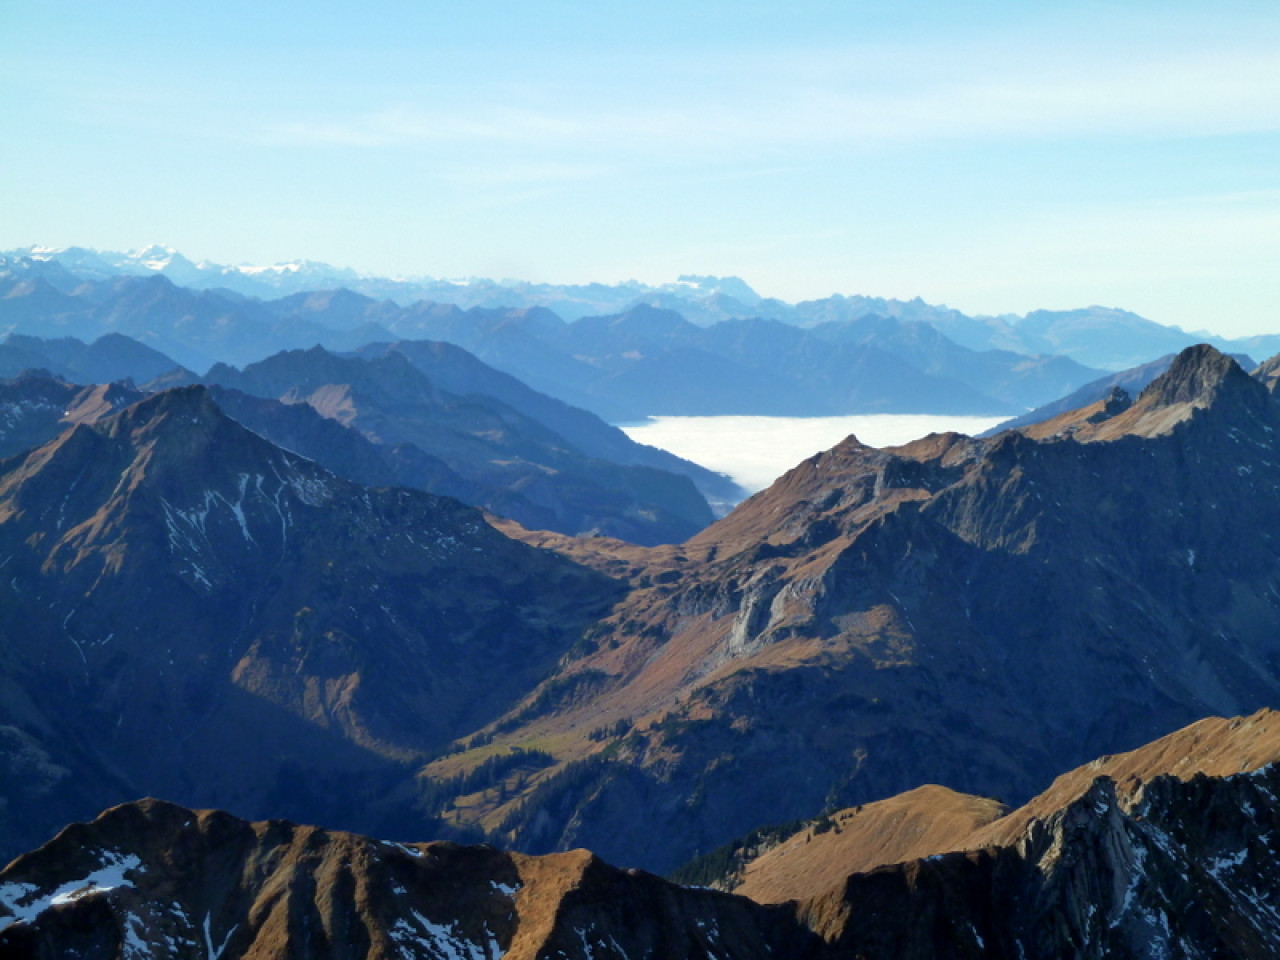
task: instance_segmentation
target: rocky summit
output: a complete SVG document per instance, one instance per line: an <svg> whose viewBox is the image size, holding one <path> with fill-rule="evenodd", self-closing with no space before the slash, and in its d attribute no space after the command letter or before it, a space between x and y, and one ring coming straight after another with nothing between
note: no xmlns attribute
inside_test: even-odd
<svg viewBox="0 0 1280 960"><path fill-rule="evenodd" d="M1275 849L1280 825L1280 724L1277 713L1265 712L1246 718L1207 720L1125 756L1105 758L1068 774L1026 808L949 837L945 828L913 858L846 872L822 891L771 905L713 890L682 887L642 872L615 869L584 850L535 857L446 843L393 843L279 821L250 823L228 815L149 800L110 809L91 824L74 824L0 873L0 951L12 956L102 958L351 958L635 960L645 957L733 960L783 956L800 960L1072 957L1076 958L1273 957L1280 946L1280 875ZM800 843L829 850L835 831L808 831ZM850 811L844 829L869 840L857 818L874 814Z"/></svg>
<svg viewBox="0 0 1280 960"><path fill-rule="evenodd" d="M1246 713L1280 701L1280 541L1280 408L1265 384L1210 347L1189 348L1132 402L1109 402L987 440L938 434L900 448L872 449L851 438L803 463L715 525L679 547L630 555L633 590L533 695L490 730L498 743L555 743L557 757L518 791L456 812L483 825L495 840L535 851L585 845L614 860L664 870L760 825L882 799L928 782L1017 804L1032 796L1063 765L1126 749L1204 715ZM564 549L607 570L605 545L564 544ZM476 762L463 756L437 762L429 771L452 776Z"/></svg>

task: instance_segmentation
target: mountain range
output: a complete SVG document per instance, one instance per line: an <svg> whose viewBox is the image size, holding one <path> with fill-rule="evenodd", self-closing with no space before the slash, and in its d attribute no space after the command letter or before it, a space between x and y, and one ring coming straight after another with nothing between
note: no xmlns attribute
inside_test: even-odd
<svg viewBox="0 0 1280 960"><path fill-rule="evenodd" d="M0 874L0 944L42 955L333 955L512 956L1269 956L1276 946L1274 714L1279 693L1280 355L1253 370L1206 343L1107 377L1058 356L972 351L915 316L843 315L830 303L800 324L760 315L704 325L649 303L567 321L546 309L382 302L343 290L266 299L176 286L163 275L79 277L55 258L24 259L1 278L0 314L65 335L9 334L0 361L25 372L0 387L0 855L34 849L63 824L121 803ZM774 403L928 406L938 398L1019 411L1040 394L1079 392L990 437L939 435L880 450L851 438L808 460L709 526L714 476L634 444L594 415L497 370L498 356L598 405L720 410L777 387ZM315 334L343 341L192 370L156 346L171 342L194 354ZM680 867L725 891L687 891L643 873ZM396 846L340 831L435 843ZM449 844L481 838L513 853ZM747 292L720 287L717 310Z"/></svg>
<svg viewBox="0 0 1280 960"><path fill-rule="evenodd" d="M986 440L939 434L900 448L873 450L853 438L807 461L688 542L643 553L542 535L536 541L608 572L627 571L633 589L526 700L475 740L486 746L554 742L558 761L506 796L465 794L444 814L481 825L496 841L535 852L585 845L609 859L663 871L763 822L879 799L928 781L1020 803L1064 764L1129 747L1209 713L1243 713L1276 702L1280 601L1273 592L1280 556L1272 531L1280 521L1280 409L1266 385L1208 346L1187 350L1135 400L1125 397ZM485 753L438 758L427 770L438 778L457 777Z"/></svg>
<svg viewBox="0 0 1280 960"><path fill-rule="evenodd" d="M677 312L696 325L709 326L728 320L760 318L805 327L870 319L929 325L960 346L976 351L1005 351L1026 355L1064 355L1086 366L1115 372L1200 342L1209 342L1223 351L1265 358L1280 352L1280 337L1266 335L1231 339L1164 326L1124 310L1100 306L1069 310L1037 310L1025 315L971 316L950 308L925 302L840 294L793 304L759 295L740 278L689 274L659 286L636 282L565 285L489 279L445 280L426 278L389 279L358 274L352 270L304 260L267 266L228 266L205 261L195 263L170 247L154 245L126 253L70 248L27 247L0 254L11 270L23 262L55 266L83 280L99 281L122 276L164 276L176 284L198 290L220 290L266 301L339 289L405 306L421 301L485 310L547 310L571 322L583 317L615 315L641 305ZM218 357L229 362L248 362L255 358ZM272 350L313 344L279 343Z"/></svg>
<svg viewBox="0 0 1280 960"><path fill-rule="evenodd" d="M898 449L874 450L851 439L811 459L684 544L650 547L526 530L421 492L362 488L282 450L228 418L205 386L135 398L124 388L59 388L30 418L70 417L57 438L0 462L0 542L6 687L0 705L14 770L42 769L42 777L6 779L8 849L30 846L35 830L147 792L182 802L373 829L381 825L480 835L535 854L584 844L614 861L663 871L768 821L881 799L928 781L1021 803L1063 766L1135 744L1204 715L1248 712L1277 698L1275 568L1277 406L1264 371L1255 379L1208 346L1186 351L1136 399L1122 397L988 440L938 435ZM485 676L495 659L504 664L501 684Z"/></svg>
<svg viewBox="0 0 1280 960"><path fill-rule="evenodd" d="M240 809L377 825L384 789L452 741L504 711L548 672L585 625L605 611L619 589L610 579L498 534L473 507L413 490L358 487L252 433L223 414L202 386L149 396L89 425L77 423L46 444L0 462L0 658L0 726L6 742L0 846L11 851L87 802L154 794Z"/></svg>
<svg viewBox="0 0 1280 960"><path fill-rule="evenodd" d="M339 357L316 346L310 350L281 353L239 371L221 364L211 369L203 382L292 405L304 404L323 417L342 424L369 440L398 483L454 496L537 529L550 529L575 534L603 534L645 544L682 541L712 522L712 512L690 475L714 490L729 491L733 487L714 474L666 454L610 436L619 432L583 415L578 418L592 434L608 434L618 453L640 463L622 464L591 457L534 418L491 395L475 392L463 396L445 390L398 349L371 358ZM271 438L275 417L256 417L242 404L238 408L247 425ZM469 379L450 360L465 357L464 351L421 342L418 351L431 357L436 346L451 354L440 366L453 366L460 380Z"/></svg>
<svg viewBox="0 0 1280 960"><path fill-rule="evenodd" d="M91 823L75 824L0 872L0 950L22 956L74 956L88 960L140 956L193 960L239 957L423 958L622 960L644 957L732 960L785 956L801 960L1071 957L1081 958L1268 957L1280 948L1280 876L1272 844L1280 821L1280 725L1274 712L1244 718L1207 720L1134 752L1071 771L1024 808L902 845L877 834L906 815L927 826L960 802L983 808L980 798L951 797L940 804L928 789L807 826L791 841L752 861L757 885L779 878L789 899L745 897L675 885L643 872L618 870L583 850L533 857L477 846L390 842L281 821L249 823L218 811L194 811L151 799L116 807ZM830 866L830 874L803 868L796 890L789 889L786 859L802 847L808 863ZM859 846L877 845L877 854L858 859Z"/></svg>
<svg viewBox="0 0 1280 960"><path fill-rule="evenodd" d="M90 344L71 338L52 340L12 334L0 343L0 364L84 384L94 373L139 397L134 381L145 391L198 382L236 388L217 392L218 404L256 432L355 481L372 485L405 485L461 499L529 525L573 534L603 533L646 544L686 539L714 519L710 502L722 513L745 495L730 479L656 448L640 445L593 415L542 395L451 345L426 341L406 342L367 349L363 357L338 357L320 348L282 353L240 370L217 364L204 379L122 334L107 334ZM42 405L50 388L28 376L5 395L13 419L30 404ZM28 423L27 433L10 433L32 445L51 439L63 425L59 415ZM243 392L279 403L253 403Z"/></svg>
<svg viewBox="0 0 1280 960"><path fill-rule="evenodd" d="M810 331L775 319L731 318L702 328L677 313L640 304L618 314L584 317L569 323L547 309L469 308L421 300L405 306L343 290L297 294L264 301L223 290L198 290L177 286L162 274L84 279L69 272L58 261L0 261L0 330L27 337L60 338L95 343L106 334L127 335L191 370L206 371L218 362L244 367L276 352L320 345L340 353L398 341L428 339L453 343L536 389L617 423L662 414L834 415L861 412L919 412L1010 415L1058 397L1100 373L1063 357L1031 357L1000 351L977 352L954 344L929 326L876 317L832 322Z"/></svg>

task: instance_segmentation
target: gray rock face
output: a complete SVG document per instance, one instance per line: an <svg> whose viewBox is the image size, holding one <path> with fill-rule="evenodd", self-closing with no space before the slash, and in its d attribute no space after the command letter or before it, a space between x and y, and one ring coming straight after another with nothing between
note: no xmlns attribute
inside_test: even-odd
<svg viewBox="0 0 1280 960"><path fill-rule="evenodd" d="M1113 781L1101 777L1082 797L1044 819L1032 821L1013 845L963 853L953 853L849 877L843 889L806 903L801 913L832 947L835 956L926 958L969 956L995 958L1046 957L1109 958L1272 957L1280 947L1280 872L1274 852L1280 826L1280 773L1273 767L1225 778L1155 778L1134 800L1120 801Z"/></svg>

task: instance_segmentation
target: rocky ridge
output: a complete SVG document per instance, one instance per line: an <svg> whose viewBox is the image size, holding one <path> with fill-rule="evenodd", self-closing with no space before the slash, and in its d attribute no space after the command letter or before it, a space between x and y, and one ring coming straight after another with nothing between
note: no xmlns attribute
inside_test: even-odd
<svg viewBox="0 0 1280 960"><path fill-rule="evenodd" d="M616 870L584 850L534 857L444 843L390 843L278 821L251 824L220 812L194 811L152 800L115 807L90 824L76 824L0 872L0 949L32 956L207 958L380 957L614 960L651 956L730 960L782 955L807 960L1071 957L1155 960L1159 957L1265 958L1280 950L1280 886L1275 845L1280 839L1280 726L1273 712L1245 718L1206 721L1134 753L1068 774L1018 820L990 824L1005 835L998 843L921 857L851 873L821 893L771 905L711 890L680 887L641 872ZM1106 774L1133 770L1125 788Z"/></svg>
<svg viewBox="0 0 1280 960"><path fill-rule="evenodd" d="M459 810L500 841L536 851L584 844L612 859L664 870L766 822L878 800L927 782L1022 803L1063 764L1121 750L1205 715L1244 713L1278 701L1280 546L1270 532L1280 524L1280 409L1265 387L1212 347L1185 350L1134 402L1113 404L986 440L944 434L883 451L849 440L807 461L688 543L632 558L631 593L538 691L485 734L506 745L541 739L557 744L556 760L516 794ZM465 754L436 763L428 772L453 774L473 763ZM653 833L668 838L660 855L636 839Z"/></svg>

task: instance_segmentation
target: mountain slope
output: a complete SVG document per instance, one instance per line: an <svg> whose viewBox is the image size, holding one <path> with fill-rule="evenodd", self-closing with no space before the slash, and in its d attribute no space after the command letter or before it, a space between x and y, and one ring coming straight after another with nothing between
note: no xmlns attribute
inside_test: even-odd
<svg viewBox="0 0 1280 960"><path fill-rule="evenodd" d="M740 843L735 861L720 876L703 875L717 887L768 903L823 895L852 873L958 851L1018 846L1037 822L1045 823L1086 796L1101 779L1112 781L1117 801L1126 811L1136 807L1152 784L1164 777L1188 782L1201 778L1229 778L1238 774L1259 772L1280 760L1280 715L1267 709L1246 718L1207 718L1127 753L1105 756L1059 776L1048 788L1014 812L989 798L968 796L931 785L855 809L845 809L798 825L783 840L749 850Z"/></svg>
<svg viewBox="0 0 1280 960"><path fill-rule="evenodd" d="M367 799L409 772L401 764L428 755L501 712L551 669L592 609L602 610L616 593L609 581L497 534L472 507L416 491L363 489L274 446L222 415L202 387L160 393L0 464L0 550L6 575L0 587L0 628L6 665L0 720L29 733L55 765L81 770L69 751L88 752L113 776L96 785L98 800L148 793L251 811L272 808L370 825L379 816ZM6 796L23 794L31 784L21 780L4 784ZM24 832L48 829L46 821L15 825Z"/></svg>
<svg viewBox="0 0 1280 960"><path fill-rule="evenodd" d="M663 869L766 822L883 798L928 781L1019 803L1065 763L1123 749L1207 714L1248 712L1280 698L1280 601L1271 588L1280 572L1280 548L1271 532L1280 524L1280 411L1266 388L1210 347L1188 349L1128 408L1083 413L1034 434L1013 431L985 441L944 434L886 451L865 447L853 438L807 461L680 548L652 552L632 579L636 587L536 695L495 728L500 743L544 736L560 744L559 761L507 804L470 811L496 838L537 851L585 844L614 859ZM659 854L637 839L657 831L669 839Z"/></svg>
<svg viewBox="0 0 1280 960"><path fill-rule="evenodd" d="M259 957L406 958L496 960L557 956L568 958L651 956L761 958L800 955L818 942L781 912L717 892L680 889L652 876L612 868L583 850L536 859L483 847L390 843L278 821L251 824L214 811L195 812L153 800L109 810L92 823L74 825L0 874L0 951L70 950L80 957L163 956L172 958Z"/></svg>
<svg viewBox="0 0 1280 960"><path fill-rule="evenodd" d="M48 442L68 426L78 423L91 423L124 406L142 399L142 393L126 384L119 383L82 387L48 375L46 371L29 371L12 380L0 380L0 460Z"/></svg>
<svg viewBox="0 0 1280 960"><path fill-rule="evenodd" d="M393 460L398 482L427 489L438 479L440 463L470 486L449 485L447 491L531 527L553 529L573 534L595 532L649 544L685 539L712 521L711 510L689 479L645 466L625 466L591 458L533 417L483 393L459 396L441 388L398 351L370 359L340 357L319 348L281 353L239 371L220 365L211 370L205 380L258 396L309 405L317 412L355 430L385 451L384 459Z"/></svg>
<svg viewBox="0 0 1280 960"><path fill-rule="evenodd" d="M48 370L72 382L82 384L108 383L129 379L140 385L160 377L181 372L178 364L167 356L129 337L116 333L108 333L88 344L71 337L56 340L10 333L0 344L0 377L13 377L28 369L39 368Z"/></svg>
<svg viewBox="0 0 1280 960"><path fill-rule="evenodd" d="M606 423L594 414L537 391L511 376L485 364L458 346L438 341L401 341L388 344L372 344L359 351L360 355L370 357L393 352L402 354L441 389L460 396L480 394L497 399L555 432L589 456L625 465L652 467L688 476L713 506L723 505L725 510L745 497L745 493L726 477L659 449L634 442L621 430Z"/></svg>
<svg viewBox="0 0 1280 960"><path fill-rule="evenodd" d="M616 870L584 850L536 857L444 843L391 843L279 821L255 823L151 800L111 808L91 823L74 825L0 872L0 950L22 956L161 956L181 960L227 956L302 957L523 958L729 960L783 956L808 960L1067 957L1151 960L1162 957L1267 958L1280 949L1280 871L1273 847L1280 823L1280 771L1276 714L1204 722L1135 753L1068 774L1020 819L1001 818L982 830L1004 830L1000 840L971 849L930 855L846 874L818 893L773 906L711 890L680 887L638 871ZM810 845L830 845L830 831L807 837ZM1195 759L1169 761L1190 742ZM845 821L855 833L870 807Z"/></svg>

